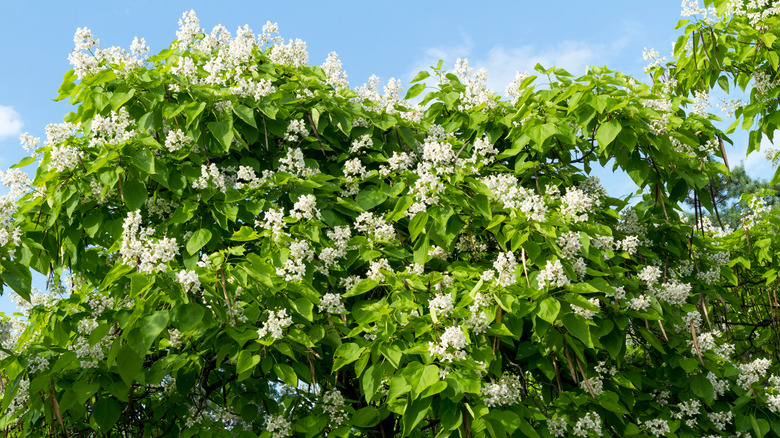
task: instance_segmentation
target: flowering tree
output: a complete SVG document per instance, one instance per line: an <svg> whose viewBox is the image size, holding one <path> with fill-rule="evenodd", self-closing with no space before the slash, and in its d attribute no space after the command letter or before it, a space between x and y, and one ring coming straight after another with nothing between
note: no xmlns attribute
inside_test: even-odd
<svg viewBox="0 0 780 438"><path fill-rule="evenodd" d="M403 99L399 81L391 80L381 94L376 78L352 91L335 53L321 67L308 65L305 42L281 40L270 22L259 36L244 26L233 36L221 26L205 34L193 12L183 14L175 43L151 58L142 39L134 41L130 51L100 48L88 29L79 29L59 97L77 106L60 124L47 126L47 142L22 136L32 155L1 176L12 189L0 202L1 279L19 298L27 318L2 321L0 427L17 436L64 435L303 437L488 436L762 436L780 433L777 276L778 216L757 202L739 230L716 229L701 212L712 209L712 182L729 172L721 133L707 109L709 87L736 85L749 92L749 103L734 106L735 126L751 129L751 149L776 130L778 6L720 2L706 10L686 2L684 14L695 16L676 46L674 63L652 60L653 86L599 67L576 79L563 70L536 68L546 80L521 73L507 88L508 102L486 87L484 73L459 60L452 73L439 66L417 75ZM612 158L646 193L637 205L609 196L588 171ZM695 223L685 224L680 205L691 189L695 195ZM47 275L47 292L30 291L30 269ZM40 160L32 181L19 169Z"/></svg>

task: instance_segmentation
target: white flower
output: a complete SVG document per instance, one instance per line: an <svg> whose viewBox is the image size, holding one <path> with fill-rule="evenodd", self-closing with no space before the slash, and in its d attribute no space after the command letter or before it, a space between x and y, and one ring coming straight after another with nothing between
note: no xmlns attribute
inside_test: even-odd
<svg viewBox="0 0 780 438"><path fill-rule="evenodd" d="M575 313L581 316L586 319L591 320L596 313L598 313L598 310L591 310L587 309L571 304L572 310ZM597 298L592 298L587 301L598 308L601 304L601 301Z"/></svg>
<svg viewBox="0 0 780 438"><path fill-rule="evenodd" d="M182 269L176 276L178 282L182 284L186 292L195 291L199 291L201 284L198 277L197 273L193 270L186 270Z"/></svg>
<svg viewBox="0 0 780 438"><path fill-rule="evenodd" d="M496 270L498 276L497 281L499 285L506 287L516 283L515 271L517 264L514 254L511 252L500 253L493 265Z"/></svg>
<svg viewBox="0 0 780 438"><path fill-rule="evenodd" d="M498 382L494 382L487 385L480 390L483 397L484 402L487 407L503 406L515 404L521 400L522 390L522 385L519 376L510 374L504 374Z"/></svg>
<svg viewBox="0 0 780 438"><path fill-rule="evenodd" d="M276 312L272 310L269 313L268 319L264 322L262 327L257 332L260 339L266 337L269 333L275 339L281 339L283 335L282 331L291 325L292 321L291 317L287 315L286 309L282 309Z"/></svg>
<svg viewBox="0 0 780 438"><path fill-rule="evenodd" d="M560 260L553 261L547 261L545 269L541 271L537 277L537 281L540 288L551 286L562 287L571 282L564 271Z"/></svg>
<svg viewBox="0 0 780 438"><path fill-rule="evenodd" d="M453 300L451 295L447 294L437 294L434 298L430 300L429 307L432 313L434 312L442 316L446 316L450 314L454 311L454 305Z"/></svg>
<svg viewBox="0 0 780 438"><path fill-rule="evenodd" d="M468 345L468 341L464 333L459 326L453 326L446 328L438 343L429 342L429 350L432 355L438 356L441 360L451 362L454 360L462 360L466 358L466 353L463 349Z"/></svg>
<svg viewBox="0 0 780 438"><path fill-rule="evenodd" d="M591 431L598 436L602 435L601 420L597 413L587 413L586 415L578 420L573 428L574 435L583 437L587 437Z"/></svg>
<svg viewBox="0 0 780 438"><path fill-rule="evenodd" d="M326 293L321 299L319 307L319 312L325 312L333 314L340 314L346 311L344 304L340 296L336 294L332 293Z"/></svg>

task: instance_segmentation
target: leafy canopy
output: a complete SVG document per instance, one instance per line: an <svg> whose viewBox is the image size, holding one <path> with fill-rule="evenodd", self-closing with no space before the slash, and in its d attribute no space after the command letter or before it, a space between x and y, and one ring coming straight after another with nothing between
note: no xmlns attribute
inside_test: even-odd
<svg viewBox="0 0 780 438"><path fill-rule="evenodd" d="M702 219L713 206L715 182L729 174L723 141L735 128L750 129L751 150L777 129L777 38L780 28L774 7L716 1L711 9L693 10L675 49L675 61L651 66L652 86L605 68L591 68L579 79L560 69L537 67L538 77L519 73L503 101L464 60L448 73L440 65L417 75L403 98L400 82L392 80L381 94L377 79L352 91L334 53L322 67L309 65L304 42L279 40L271 22L256 36L245 26L234 37L220 26L205 34L192 11L184 14L175 43L152 57L139 39L129 51L98 48L88 29L81 29L58 97L75 105L62 124L48 126L45 145L23 135L32 154L2 176L13 188L0 202L0 277L6 289L22 297L27 320L6 317L2 326L0 426L16 436L69 435L288 437L292 436L490 436L763 436L780 433L777 343L777 215L756 203L741 229L729 233ZM750 100L735 110L736 123L724 134L712 124L718 118L706 112L706 95L714 85L744 89ZM589 171L610 161L644 190L638 204L610 197ZM31 269L47 276L47 292L30 291ZM681 202L694 193L694 221L685 224ZM37 164L32 181L17 168Z"/></svg>

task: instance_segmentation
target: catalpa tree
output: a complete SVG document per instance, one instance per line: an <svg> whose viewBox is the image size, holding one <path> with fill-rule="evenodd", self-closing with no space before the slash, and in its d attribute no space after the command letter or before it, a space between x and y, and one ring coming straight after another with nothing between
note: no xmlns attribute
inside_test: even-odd
<svg viewBox="0 0 780 438"><path fill-rule="evenodd" d="M271 22L257 36L245 25L233 35L220 25L205 33L193 12L184 13L173 45L150 58L143 40L135 40L130 50L100 48L88 29L79 29L58 98L74 105L61 124L48 125L46 142L22 135L30 155L1 176L11 190L0 201L1 276L7 293L16 293L25 315L2 320L0 427L12 436L400 437L531 437L762 436L780 433L780 397L776 258L780 218L756 197L738 230L720 228L707 219L714 211L712 183L729 175L724 143L735 128L749 129L752 150L777 129L778 6L721 1L705 10L686 2L684 28L671 63L652 58L653 86L605 68L590 68L583 77L537 66L538 76L519 73L503 98L485 86L485 74L459 60L451 73L438 66L417 75L403 98L400 81L391 80L381 93L377 79L351 90L335 53L321 66L309 66L305 42L281 39ZM608 162L631 177L645 194L637 204L611 197L588 172ZM710 87L740 86L748 103L731 103L737 123L722 133L707 110ZM685 223L681 204L690 194L695 200L694 223ZM46 292L31 290L31 270L46 275ZM36 164L33 179L19 169Z"/></svg>

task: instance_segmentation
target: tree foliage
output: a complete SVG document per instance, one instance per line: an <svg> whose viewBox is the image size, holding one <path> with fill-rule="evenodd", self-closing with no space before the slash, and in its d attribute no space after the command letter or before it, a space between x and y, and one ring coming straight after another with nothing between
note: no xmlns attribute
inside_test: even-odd
<svg viewBox="0 0 780 438"><path fill-rule="evenodd" d="M652 66L653 86L605 68L592 68L582 77L537 65L539 77L519 74L502 101L463 60L449 73L439 65L417 75L403 99L394 80L379 94L377 82L351 90L334 55L321 67L308 65L304 43L279 41L270 22L257 37L245 26L233 38L222 28L203 33L193 13L185 13L175 43L148 59L139 43L130 52L96 49L88 30L81 29L59 95L75 106L61 125L49 125L44 146L26 138L34 153L14 167L38 166L31 181L14 168L3 175L14 187L1 203L2 283L26 301L27 320L7 319L2 328L0 427L17 436L323 436L410 437L597 436L759 436L780 433L777 276L778 215L756 204L744 224L730 234L699 219L713 212L714 183L729 174L723 143L735 128L749 129L751 150L777 129L778 18L770 5L757 19L751 6L720 1L692 22L682 22L673 62ZM726 133L717 129L702 103L710 87L738 86L751 96ZM610 197L588 172L611 161L646 192L638 204ZM30 291L30 269L47 275L47 293ZM693 192L695 220L685 224L681 204Z"/></svg>

